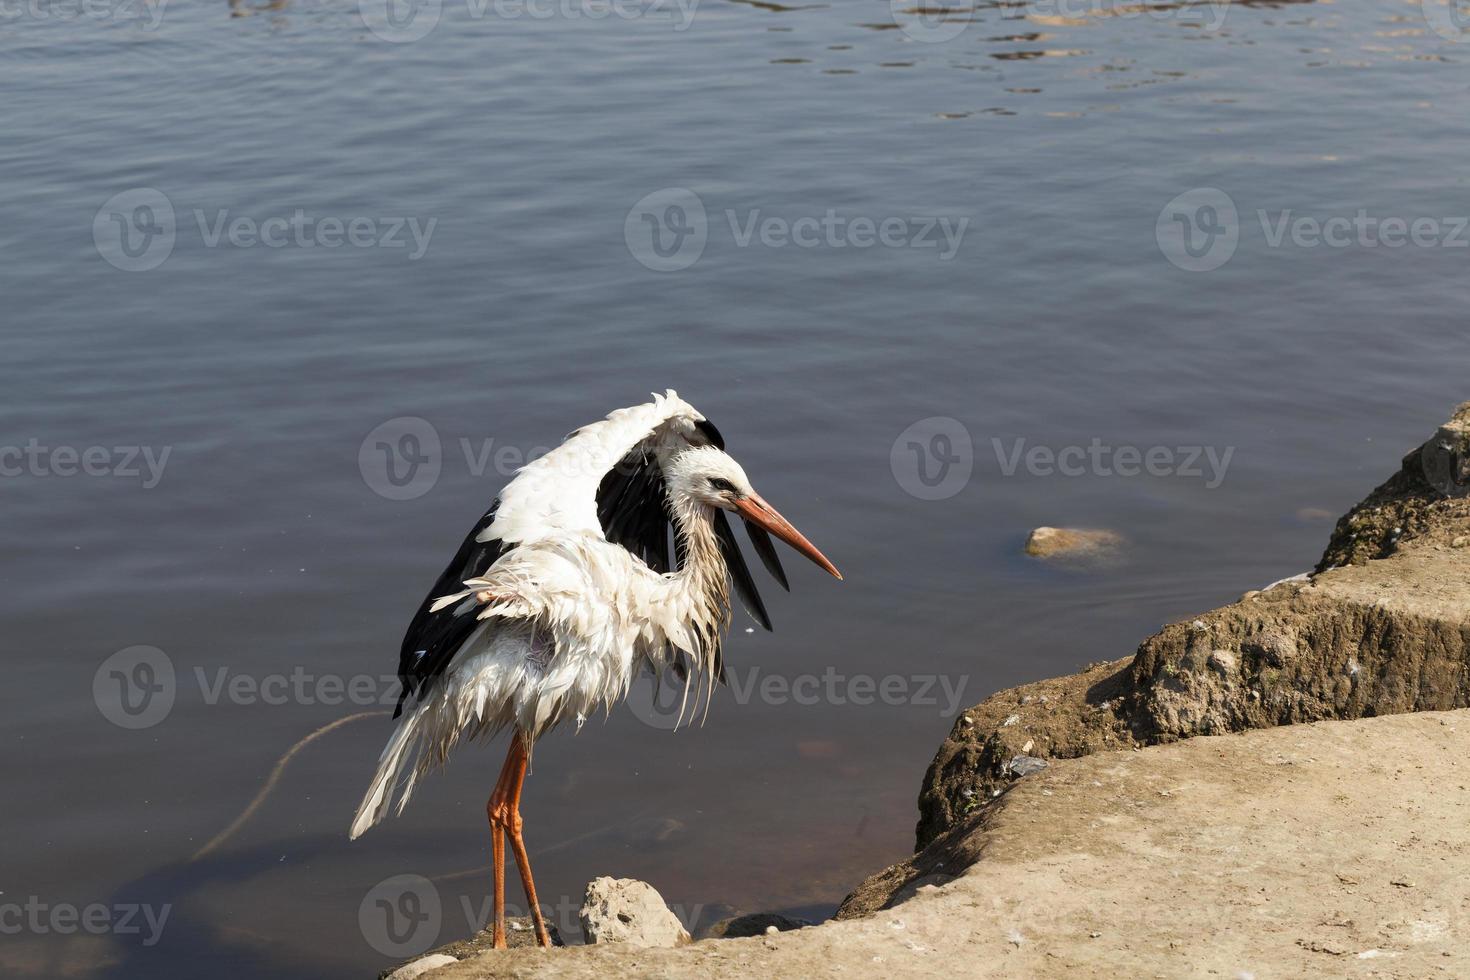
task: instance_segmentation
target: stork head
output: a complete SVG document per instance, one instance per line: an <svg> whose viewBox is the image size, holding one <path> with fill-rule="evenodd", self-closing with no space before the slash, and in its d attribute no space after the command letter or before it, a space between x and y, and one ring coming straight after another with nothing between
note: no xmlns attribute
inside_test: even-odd
<svg viewBox="0 0 1470 980"><path fill-rule="evenodd" d="M754 490L743 468L727 453L713 446L703 446L686 450L673 458L668 465L666 474L673 498L693 501L704 506L734 512L750 523L766 530L839 579L842 575L823 554Z"/></svg>

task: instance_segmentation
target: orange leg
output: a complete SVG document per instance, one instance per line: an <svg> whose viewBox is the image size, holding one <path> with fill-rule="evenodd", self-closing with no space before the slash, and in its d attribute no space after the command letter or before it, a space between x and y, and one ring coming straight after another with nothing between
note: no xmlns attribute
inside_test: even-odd
<svg viewBox="0 0 1470 980"><path fill-rule="evenodd" d="M550 937L540 910L522 833L522 819L518 809L530 754L518 732L513 739L498 781L487 805L487 814L491 827L495 894L492 948L506 948L504 902L504 835L508 833L532 916L538 944L543 947L550 947Z"/></svg>

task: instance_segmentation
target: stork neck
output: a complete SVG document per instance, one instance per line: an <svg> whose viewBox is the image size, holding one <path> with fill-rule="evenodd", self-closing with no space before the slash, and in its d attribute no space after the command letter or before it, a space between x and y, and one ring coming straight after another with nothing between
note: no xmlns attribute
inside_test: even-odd
<svg viewBox="0 0 1470 980"><path fill-rule="evenodd" d="M674 577L698 594L714 591L717 584L719 593L725 593L727 572L714 525L715 515L712 509L701 503L688 499L674 502L675 530L684 553L681 567Z"/></svg>
<svg viewBox="0 0 1470 980"><path fill-rule="evenodd" d="M679 570L667 578L670 602L675 615L688 630L696 649L688 652L694 655L696 667L703 673L717 674L721 636L728 626L730 617L728 573L715 528L716 515L709 507L692 500L673 500L676 531L684 554Z"/></svg>

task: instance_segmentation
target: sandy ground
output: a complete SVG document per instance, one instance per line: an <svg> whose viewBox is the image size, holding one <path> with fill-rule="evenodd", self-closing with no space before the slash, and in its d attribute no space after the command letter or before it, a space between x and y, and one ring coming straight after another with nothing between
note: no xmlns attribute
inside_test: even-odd
<svg viewBox="0 0 1470 980"><path fill-rule="evenodd" d="M1283 727L1061 761L1023 780L994 804L973 831L984 855L966 874L942 887L924 886L909 901L866 917L757 939L704 941L673 951L603 947L493 953L430 973L433 980L490 977L790 977L865 976L1267 978L1332 976L1417 978L1470 976L1470 710Z"/></svg>

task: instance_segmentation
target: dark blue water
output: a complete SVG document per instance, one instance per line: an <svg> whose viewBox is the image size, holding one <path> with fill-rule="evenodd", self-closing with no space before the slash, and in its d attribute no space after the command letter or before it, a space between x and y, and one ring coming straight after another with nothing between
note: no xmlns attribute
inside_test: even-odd
<svg viewBox="0 0 1470 980"><path fill-rule="evenodd" d="M416 949L471 933L488 890L484 807L502 747L465 747L399 818L349 846L345 831L388 729L385 716L354 719L301 747L248 818L228 832L289 748L329 722L382 708L403 627L428 584L519 459L611 409L671 386L715 420L761 490L846 572L840 585L792 558L792 595L768 589L776 633L735 631L727 651L740 689L720 693L704 725L675 732L650 704L542 741L523 805L542 898L569 932L586 881L601 874L647 879L697 927L736 909L827 914L863 874L909 853L919 777L954 713L997 689L1126 654L1152 629L1314 564L1336 515L1390 472L1466 392L1466 48L1444 7L1292 3L1151 8L1082 3L984 4L946 19L873 0L786 5L704 1L693 7L468 5L376 10L340 0L264 4L175 1L162 8L7 4L0 26L5 128L0 147L0 278L4 307L0 608L5 626L3 965L17 976L363 976L398 959L372 925L380 883L406 873L429 879L437 913L399 903ZM1128 539L1119 561L1079 570L1041 566L1019 552L1039 524L1109 527ZM422 418L439 442L406 445L424 466L393 487L370 432L401 434ZM67 919L95 905L94 929Z"/></svg>

